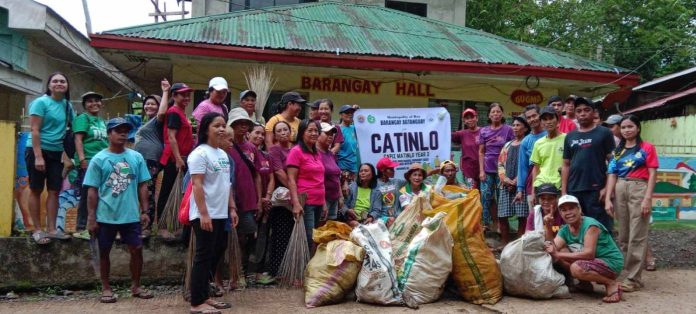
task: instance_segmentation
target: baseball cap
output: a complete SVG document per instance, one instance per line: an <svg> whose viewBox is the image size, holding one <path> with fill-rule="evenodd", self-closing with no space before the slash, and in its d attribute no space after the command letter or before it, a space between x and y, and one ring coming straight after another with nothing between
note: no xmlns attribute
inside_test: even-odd
<svg viewBox="0 0 696 314"><path fill-rule="evenodd" d="M239 96L240 101L246 97L248 96L252 96L256 98L257 96L257 95L254 91L250 90L245 90L240 93L240 98Z"/></svg>
<svg viewBox="0 0 696 314"><path fill-rule="evenodd" d="M543 108L542 108L540 112L540 118L544 116L545 115L550 114L557 115L556 111L555 110L552 106L547 106Z"/></svg>
<svg viewBox="0 0 696 314"><path fill-rule="evenodd" d="M396 162L392 160L388 157L383 157L377 162L376 167L379 171L384 171L385 169L398 167L401 164L398 162Z"/></svg>
<svg viewBox="0 0 696 314"><path fill-rule="evenodd" d="M193 91L193 89L184 83L176 83L171 86L170 91L172 94L175 93L184 93Z"/></svg>
<svg viewBox="0 0 696 314"><path fill-rule="evenodd" d="M100 100L103 99L103 95L100 94L96 92L90 91L88 91L81 96L82 101L85 102L86 99L91 98L96 98Z"/></svg>
<svg viewBox="0 0 696 314"><path fill-rule="evenodd" d="M225 90L229 90L227 81L224 78L220 77L213 77L209 82L209 89L212 88L218 91Z"/></svg>
<svg viewBox="0 0 696 314"><path fill-rule="evenodd" d="M355 109L352 105L345 104L340 107L339 113L344 113L348 111L353 111L354 113Z"/></svg>
<svg viewBox="0 0 696 314"><path fill-rule="evenodd" d="M547 194L550 195L556 195L556 196L560 195L560 192L557 187L553 184L547 183L545 183L540 185L540 186L535 188L535 192L537 197L541 195Z"/></svg>
<svg viewBox="0 0 696 314"><path fill-rule="evenodd" d="M575 104L576 108L581 105L585 105L590 107L594 109L596 107L594 102L586 98L582 97L578 97L575 101Z"/></svg>
<svg viewBox="0 0 696 314"><path fill-rule="evenodd" d="M569 203L573 203L578 205L579 207L579 201L575 196L569 195L565 195L558 199L558 205L559 207L564 204Z"/></svg>
<svg viewBox="0 0 696 314"><path fill-rule="evenodd" d="M557 96L551 96L547 103L547 105L550 105L551 103L558 102L558 101L563 102L563 99L561 97Z"/></svg>
<svg viewBox="0 0 696 314"><path fill-rule="evenodd" d="M462 117L466 117L465 116L470 114L474 116L477 116L477 112L473 109L471 108L467 108L467 109L463 111L462 116Z"/></svg>
<svg viewBox="0 0 696 314"><path fill-rule="evenodd" d="M325 122L321 122L320 124L321 128L321 132L329 132L333 130L335 131L336 129L336 127L330 124Z"/></svg>
<svg viewBox="0 0 696 314"><path fill-rule="evenodd" d="M283 94L281 98L281 104L285 104L292 101L292 102L299 103L305 103L307 102L299 93L295 92L288 92L284 94Z"/></svg>
<svg viewBox="0 0 696 314"><path fill-rule="evenodd" d="M308 107L315 109L318 109L320 107L321 101L322 100L317 100L313 102L307 102Z"/></svg>
<svg viewBox="0 0 696 314"><path fill-rule="evenodd" d="M119 117L115 118L111 118L107 123L107 132L111 131L113 129L118 127L122 125L126 125L129 127L129 131L133 129L133 125L128 121L125 118Z"/></svg>
<svg viewBox="0 0 696 314"><path fill-rule="evenodd" d="M618 114L614 114L609 116L604 123L608 125L614 125L620 123L623 117L622 116Z"/></svg>

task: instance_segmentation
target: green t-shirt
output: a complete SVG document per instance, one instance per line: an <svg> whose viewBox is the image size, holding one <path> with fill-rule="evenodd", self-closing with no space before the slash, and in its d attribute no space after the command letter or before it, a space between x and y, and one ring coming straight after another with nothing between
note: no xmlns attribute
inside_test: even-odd
<svg viewBox="0 0 696 314"><path fill-rule="evenodd" d="M552 139L547 136L544 137L535 142L532 151L530 159L531 162L539 166L539 172L532 184L537 187L545 183L553 183L557 188L561 188L561 180L560 169L563 163L563 152L564 142L566 135L562 133Z"/></svg>
<svg viewBox="0 0 696 314"><path fill-rule="evenodd" d="M617 274L620 274L624 265L624 257L608 231L603 225L593 218L584 216L578 235L573 235L570 231L568 225L563 225L557 235L559 237L563 239L568 247L574 247L573 252L584 249L584 239L587 231L592 225L600 229L600 234L597 241L595 253L595 257L605 262L609 268Z"/></svg>
<svg viewBox="0 0 696 314"><path fill-rule="evenodd" d="M363 217L365 212L367 212L370 208L370 201L371 189L369 188L358 187L356 200L355 205L355 210L354 208L355 213L358 217L358 219L363 219L360 217Z"/></svg>
<svg viewBox="0 0 696 314"><path fill-rule="evenodd" d="M41 149L49 151L60 152L64 151L63 140L66 130L66 100L56 101L47 95L43 95L31 102L29 106L29 115L42 118L40 131L41 137ZM72 105L68 103L67 108L72 121L75 117ZM26 147L33 147L31 132L27 139Z"/></svg>
<svg viewBox="0 0 696 314"><path fill-rule="evenodd" d="M87 113L83 113L76 117L72 126L74 134L83 133L84 137L82 138L84 150L85 159L89 161L100 151L108 147L108 143L106 125L104 120L97 116L93 116ZM79 157L76 151L74 158L76 164L79 164Z"/></svg>

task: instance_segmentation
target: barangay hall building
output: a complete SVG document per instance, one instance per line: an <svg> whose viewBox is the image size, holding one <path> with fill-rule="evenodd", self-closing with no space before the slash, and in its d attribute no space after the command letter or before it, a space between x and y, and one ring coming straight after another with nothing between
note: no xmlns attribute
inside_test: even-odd
<svg viewBox="0 0 696 314"><path fill-rule="evenodd" d="M210 77L223 76L230 84L230 105L235 106L240 91L248 88L243 74L252 66L262 64L271 69L277 81L270 95L268 105L278 100L285 91L298 91L308 100L331 98L337 106L343 104L358 104L364 108L415 108L445 106L450 113L453 129L458 127L460 114L466 108L475 108L479 113L480 124L486 122L487 103L498 102L504 106L506 115L519 114L528 103L545 103L551 95L599 96L614 91L628 91L638 83L639 77L625 69L551 49L511 40L480 31L383 7L332 2L311 3L254 9L118 29L90 35L91 43L103 57L120 69L148 93L160 93L159 82L164 76L174 82L185 82L196 89L195 104L202 100ZM267 118L272 115L267 104L264 114Z"/></svg>

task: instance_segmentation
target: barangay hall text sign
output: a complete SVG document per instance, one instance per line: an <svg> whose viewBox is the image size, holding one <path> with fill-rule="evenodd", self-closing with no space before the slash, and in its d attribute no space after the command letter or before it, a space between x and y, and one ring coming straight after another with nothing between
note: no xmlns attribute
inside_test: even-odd
<svg viewBox="0 0 696 314"><path fill-rule="evenodd" d="M361 161L376 164L379 159L386 156L401 164L396 170L395 177L401 178L412 163L419 163L425 168L430 169L439 166L440 162L449 158L451 147L451 138L450 117L448 111L444 108L405 108L383 109L361 109L355 112L355 124Z"/></svg>

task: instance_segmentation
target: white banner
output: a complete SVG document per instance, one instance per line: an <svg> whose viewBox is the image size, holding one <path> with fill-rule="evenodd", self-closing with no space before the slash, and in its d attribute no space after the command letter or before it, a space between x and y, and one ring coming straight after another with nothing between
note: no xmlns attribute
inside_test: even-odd
<svg viewBox="0 0 696 314"><path fill-rule="evenodd" d="M402 178L404 174L412 163L419 163L427 170L438 167L441 161L448 160L451 152L451 132L449 112L444 108L405 108L383 109L361 109L355 112L354 118L361 161L375 165L380 158L387 156L401 165L396 170L395 178Z"/></svg>

